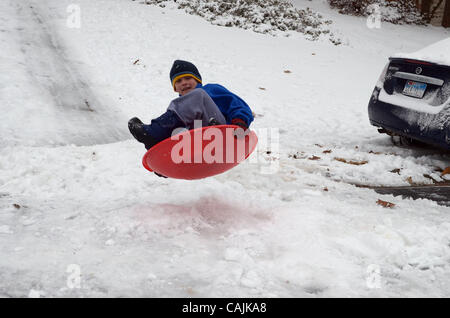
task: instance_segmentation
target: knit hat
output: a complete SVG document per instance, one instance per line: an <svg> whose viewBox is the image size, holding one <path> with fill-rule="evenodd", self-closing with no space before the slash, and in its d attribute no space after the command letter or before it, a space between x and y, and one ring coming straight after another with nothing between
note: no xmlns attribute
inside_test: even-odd
<svg viewBox="0 0 450 318"><path fill-rule="evenodd" d="M195 65L187 61L179 60L175 60L171 69L170 74L170 78L172 85L175 90L175 82L180 78L189 76L194 78L197 82L202 83L202 79L200 74L198 70Z"/></svg>

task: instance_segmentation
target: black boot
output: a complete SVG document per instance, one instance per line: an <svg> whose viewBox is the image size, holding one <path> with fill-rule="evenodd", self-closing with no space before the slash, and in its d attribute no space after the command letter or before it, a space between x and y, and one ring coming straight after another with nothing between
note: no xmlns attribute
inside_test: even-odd
<svg viewBox="0 0 450 318"><path fill-rule="evenodd" d="M153 172L158 176L164 178L169 178L156 172Z"/></svg>
<svg viewBox="0 0 450 318"><path fill-rule="evenodd" d="M135 117L128 121L128 127L130 132L136 140L142 143L144 143L145 147L147 150L154 146L157 142L153 137L146 132L144 128L144 124L139 118Z"/></svg>

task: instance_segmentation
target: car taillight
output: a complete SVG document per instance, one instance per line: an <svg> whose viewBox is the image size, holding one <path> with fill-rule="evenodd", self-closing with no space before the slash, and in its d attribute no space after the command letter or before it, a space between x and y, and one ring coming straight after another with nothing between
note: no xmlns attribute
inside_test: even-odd
<svg viewBox="0 0 450 318"><path fill-rule="evenodd" d="M385 66L376 84L376 87L380 88L382 87L385 80L385 79L390 62L388 62Z"/></svg>
<svg viewBox="0 0 450 318"><path fill-rule="evenodd" d="M418 60L414 60L406 59L405 61L408 63L414 64L429 65L434 65L431 63Z"/></svg>

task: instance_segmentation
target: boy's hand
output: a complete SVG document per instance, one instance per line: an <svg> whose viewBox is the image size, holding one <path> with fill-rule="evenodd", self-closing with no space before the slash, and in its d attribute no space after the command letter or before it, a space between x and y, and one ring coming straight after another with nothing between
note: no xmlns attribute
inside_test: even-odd
<svg viewBox="0 0 450 318"><path fill-rule="evenodd" d="M232 119L231 123L232 125L236 125L240 127L245 131L249 128L245 121L240 118L236 118Z"/></svg>
<svg viewBox="0 0 450 318"><path fill-rule="evenodd" d="M236 119L232 119L231 124L239 127L234 130L234 136L239 139L245 138L245 136L249 134L248 126L245 122L245 121L239 118L234 118Z"/></svg>
<svg viewBox="0 0 450 318"><path fill-rule="evenodd" d="M235 137L239 139L241 139L245 137L248 133L249 132L248 129L249 128L245 121L239 118L233 118L231 122L232 125L236 125L240 127L240 128L235 129L234 134Z"/></svg>

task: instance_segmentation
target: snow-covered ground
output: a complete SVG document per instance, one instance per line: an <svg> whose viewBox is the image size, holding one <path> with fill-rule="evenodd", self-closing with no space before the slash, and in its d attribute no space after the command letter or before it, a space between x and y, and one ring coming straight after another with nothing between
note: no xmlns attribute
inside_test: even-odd
<svg viewBox="0 0 450 318"><path fill-rule="evenodd" d="M0 2L0 134L0 296L169 297L265 297L450 296L450 210L431 201L401 199L356 186L427 184L442 180L439 171L449 166L449 156L439 151L398 148L368 123L367 102L388 56L401 52L410 52L450 36L450 32L442 28L382 24L380 29L367 28L366 19L340 15L328 8L325 1L294 1L298 7L310 6L335 22L330 26L343 43L337 47L327 40L307 41L301 34L275 37L235 28L220 27L170 7L160 8L129 0L79 0L75 6L67 0L4 0ZM171 89L168 72L174 59L187 59L197 64L205 83L220 83L245 99L257 115L252 127L259 133L260 143L250 160L221 175L198 181L163 179L147 172L140 163L145 149L127 133L127 119L135 115L147 121L163 112L175 94ZM395 204L394 209L377 205L378 198ZM77 25L78 8L82 24Z"/></svg>

